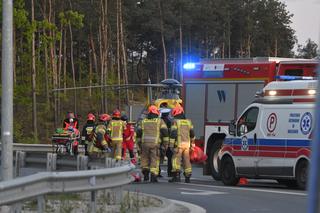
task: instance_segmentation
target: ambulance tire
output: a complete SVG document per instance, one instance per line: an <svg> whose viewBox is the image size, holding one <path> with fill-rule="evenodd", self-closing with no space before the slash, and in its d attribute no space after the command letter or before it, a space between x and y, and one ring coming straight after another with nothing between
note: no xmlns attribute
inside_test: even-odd
<svg viewBox="0 0 320 213"><path fill-rule="evenodd" d="M234 186L239 182L239 178L235 176L237 175L236 174L235 167L233 161L230 157L224 157L221 162L221 168L220 168L222 183L223 181L224 185L230 186Z"/></svg>
<svg viewBox="0 0 320 213"><path fill-rule="evenodd" d="M303 160L299 162L296 168L296 183L298 188L304 190L306 188L308 177L308 166L309 168L308 162L307 160Z"/></svg>
<svg viewBox="0 0 320 213"><path fill-rule="evenodd" d="M208 158L209 164L209 165L212 177L216 180L219 181L221 180L221 174L219 172L219 167L218 169L219 163L220 163L218 158L218 154L220 150L220 148L223 142L223 140L216 140L212 146L210 151L209 160Z"/></svg>

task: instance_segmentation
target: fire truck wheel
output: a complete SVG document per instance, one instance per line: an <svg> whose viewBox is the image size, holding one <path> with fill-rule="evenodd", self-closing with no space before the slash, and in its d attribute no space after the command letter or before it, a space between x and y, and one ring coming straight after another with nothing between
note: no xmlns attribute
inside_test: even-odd
<svg viewBox="0 0 320 213"><path fill-rule="evenodd" d="M305 189L306 187L307 182L308 178L308 161L304 160L299 162L296 168L296 182L299 189Z"/></svg>
<svg viewBox="0 0 320 213"><path fill-rule="evenodd" d="M218 154L219 152L222 144L223 142L223 140L216 140L212 146L210 152L209 159L209 164L212 177L216 180L221 180L221 176L219 172L219 166L218 168L220 161L219 163Z"/></svg>
<svg viewBox="0 0 320 213"><path fill-rule="evenodd" d="M221 178L224 185L230 186L234 186L239 182L239 178L237 177L236 176L235 167L233 161L230 157L224 157L221 162L221 167L220 172L221 170Z"/></svg>

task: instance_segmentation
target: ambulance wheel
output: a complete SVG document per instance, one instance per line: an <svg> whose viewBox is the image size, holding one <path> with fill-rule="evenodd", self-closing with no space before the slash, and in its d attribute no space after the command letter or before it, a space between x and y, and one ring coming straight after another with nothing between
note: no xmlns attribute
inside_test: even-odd
<svg viewBox="0 0 320 213"><path fill-rule="evenodd" d="M221 162L221 168L220 168L222 183L223 181L224 185L230 186L234 186L239 182L239 178L235 176L237 175L236 174L235 167L233 161L230 157L224 157Z"/></svg>
<svg viewBox="0 0 320 213"><path fill-rule="evenodd" d="M306 187L307 182L308 178L308 170L309 164L308 166L308 161L304 160L303 160L299 162L296 168L296 179L297 187L300 189L305 189Z"/></svg>
<svg viewBox="0 0 320 213"><path fill-rule="evenodd" d="M214 179L218 181L221 180L221 176L219 172L219 161L218 156L221 146L223 142L223 140L216 140L213 144L210 151L209 160L208 158L211 174Z"/></svg>

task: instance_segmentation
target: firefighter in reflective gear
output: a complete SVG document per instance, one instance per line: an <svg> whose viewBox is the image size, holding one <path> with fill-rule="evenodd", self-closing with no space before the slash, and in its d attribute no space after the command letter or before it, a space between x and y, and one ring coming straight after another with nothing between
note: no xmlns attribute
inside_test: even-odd
<svg viewBox="0 0 320 213"><path fill-rule="evenodd" d="M159 168L160 152L159 148L162 143L166 148L168 145L168 131L167 127L165 123L159 116L160 113L157 107L152 104L148 109L148 113L147 117L143 119L137 129L137 143L141 151L141 164L142 172L144 176L144 181L149 181L149 173L151 173L151 182L157 182L157 177L159 173Z"/></svg>
<svg viewBox="0 0 320 213"><path fill-rule="evenodd" d="M123 134L122 153L122 158L125 159L126 159L126 155L127 149L128 149L131 161L134 165L136 162L135 158L134 153L135 133L134 126L132 122L128 122L128 117L125 115L124 115L120 117L122 121L126 122L126 129Z"/></svg>
<svg viewBox="0 0 320 213"><path fill-rule="evenodd" d="M87 116L87 121L82 130L82 134L81 140L82 138L82 143L84 144L85 148L85 155L88 155L88 144L90 143L91 139L90 137L92 133L94 128L95 128L95 115L93 113L89 113Z"/></svg>
<svg viewBox="0 0 320 213"><path fill-rule="evenodd" d="M94 155L98 157L103 157L105 152L110 152L110 148L108 147L107 136L107 126L106 128L107 123L110 119L110 116L107 114L102 114L100 115L99 116L99 121L95 128L94 127L93 131L91 135L92 139L92 142L89 147L89 155Z"/></svg>
<svg viewBox="0 0 320 213"><path fill-rule="evenodd" d="M121 118L121 113L117 108L113 113L112 115L112 119L109 123L107 128L108 132L111 142L113 149L113 155L114 159L119 160L121 160L122 152L123 133L126 129L126 122L122 121Z"/></svg>
<svg viewBox="0 0 320 213"><path fill-rule="evenodd" d="M190 155L189 157L190 148L194 146L194 132L192 122L188 119L185 118L184 112L183 108L178 104L172 111L172 116L175 117L171 127L170 136L170 146L169 144L170 149L173 149L172 166L172 179L169 180L169 182L180 182L180 177L181 157L183 160L184 174L186 183L189 183L192 172L192 167L190 161Z"/></svg>

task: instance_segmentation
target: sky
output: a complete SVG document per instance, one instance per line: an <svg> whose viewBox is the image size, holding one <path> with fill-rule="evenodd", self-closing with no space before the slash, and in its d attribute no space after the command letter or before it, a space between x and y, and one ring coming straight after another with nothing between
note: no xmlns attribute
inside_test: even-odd
<svg viewBox="0 0 320 213"><path fill-rule="evenodd" d="M305 41L309 38L320 46L319 44L320 36L320 0L279 0L287 5L287 10L294 15L291 19L292 21L291 27L296 31L295 35L296 35L298 40L298 44L306 45Z"/></svg>

